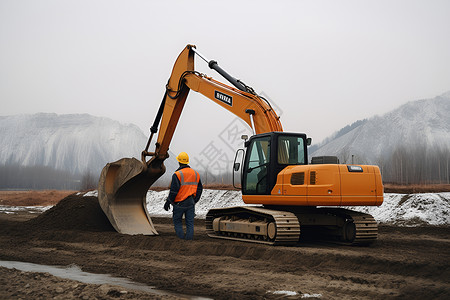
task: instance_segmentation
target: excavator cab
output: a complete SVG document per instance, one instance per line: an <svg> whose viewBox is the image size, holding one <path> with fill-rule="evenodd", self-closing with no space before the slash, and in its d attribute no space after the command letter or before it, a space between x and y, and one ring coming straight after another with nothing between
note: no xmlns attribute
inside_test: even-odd
<svg viewBox="0 0 450 300"><path fill-rule="evenodd" d="M269 195L276 183L278 173L288 166L295 165L303 165L307 164L307 150L308 140L305 134L277 132L270 132L265 134L253 135L245 144L247 149L242 172L242 193L245 195Z"/></svg>

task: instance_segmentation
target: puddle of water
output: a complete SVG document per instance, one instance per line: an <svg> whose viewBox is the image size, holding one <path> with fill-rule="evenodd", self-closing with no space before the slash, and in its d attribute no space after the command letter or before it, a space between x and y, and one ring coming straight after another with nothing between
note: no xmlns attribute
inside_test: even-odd
<svg viewBox="0 0 450 300"><path fill-rule="evenodd" d="M164 296L164 295L175 296L195 300L200 300L211 299L209 298L199 297L180 294L162 290L156 289L150 286L132 281L126 278L114 277L108 274L97 274L85 272L75 265L70 265L69 267L53 266L44 265L14 261L0 261L0 266L11 269L15 269L26 272L30 272L49 273L54 276L77 281L89 284L97 284L99 285L104 284L120 286L125 289L144 292Z"/></svg>

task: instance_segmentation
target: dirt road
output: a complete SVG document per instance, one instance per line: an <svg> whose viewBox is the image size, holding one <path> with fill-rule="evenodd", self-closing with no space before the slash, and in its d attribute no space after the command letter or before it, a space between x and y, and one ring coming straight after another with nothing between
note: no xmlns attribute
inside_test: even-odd
<svg viewBox="0 0 450 300"><path fill-rule="evenodd" d="M450 299L450 227L433 227L405 228L380 226L378 242L370 247L355 247L331 244L318 241L301 241L294 247L277 247L213 239L206 236L203 220L196 220L195 241L184 241L176 238L170 219L160 218L153 219L160 236L153 237L120 235L114 231L101 210L95 197L84 197L71 195L50 210L32 219L25 215L0 215L0 261L21 261L41 264L67 266L75 264L85 271L123 277L161 289L188 295L207 297L217 299L296 299L308 297L327 299ZM68 299L148 299L185 298L179 295L165 296L129 290L114 286L85 284L40 273L27 273L0 267L0 298Z"/></svg>

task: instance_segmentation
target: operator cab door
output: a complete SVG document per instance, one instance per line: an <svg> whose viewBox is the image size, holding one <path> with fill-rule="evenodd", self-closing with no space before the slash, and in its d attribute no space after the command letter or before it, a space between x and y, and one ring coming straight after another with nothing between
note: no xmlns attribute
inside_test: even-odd
<svg viewBox="0 0 450 300"><path fill-rule="evenodd" d="M242 188L243 194L268 194L268 178L270 163L271 152L270 154L271 135L251 139L247 149L246 158L244 164L242 182Z"/></svg>

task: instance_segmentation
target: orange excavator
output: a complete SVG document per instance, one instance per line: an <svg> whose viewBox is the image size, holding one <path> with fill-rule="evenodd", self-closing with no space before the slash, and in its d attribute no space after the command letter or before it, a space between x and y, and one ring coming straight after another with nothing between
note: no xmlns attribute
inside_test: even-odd
<svg viewBox="0 0 450 300"><path fill-rule="evenodd" d="M338 163L337 158L328 156L316 157L308 164L307 147L312 141L303 133L287 133L283 131L279 118L269 102L244 83L230 75L220 67L216 61L207 59L192 45L187 45L176 60L161 104L152 127L148 142L140 160L133 158L125 158L106 165L102 171L99 182L98 195L100 205L113 226L119 233L132 234L157 235L146 207L146 194L151 185L165 173L164 160L168 158L169 146L190 90L196 91L236 115L251 127L253 134L245 143L246 150L240 149L233 166L234 172L240 173L243 203L256 205L211 209L206 216L206 232L211 237L277 245L289 245L297 243L301 236L319 235L345 244L369 244L376 240L378 230L377 223L371 215L342 208L342 206L380 206L383 201L383 187L379 167L371 165L347 165ZM215 70L235 87L228 86L194 70L194 55L206 61L211 69ZM160 127L154 151L148 152L154 135L158 132Z"/></svg>

